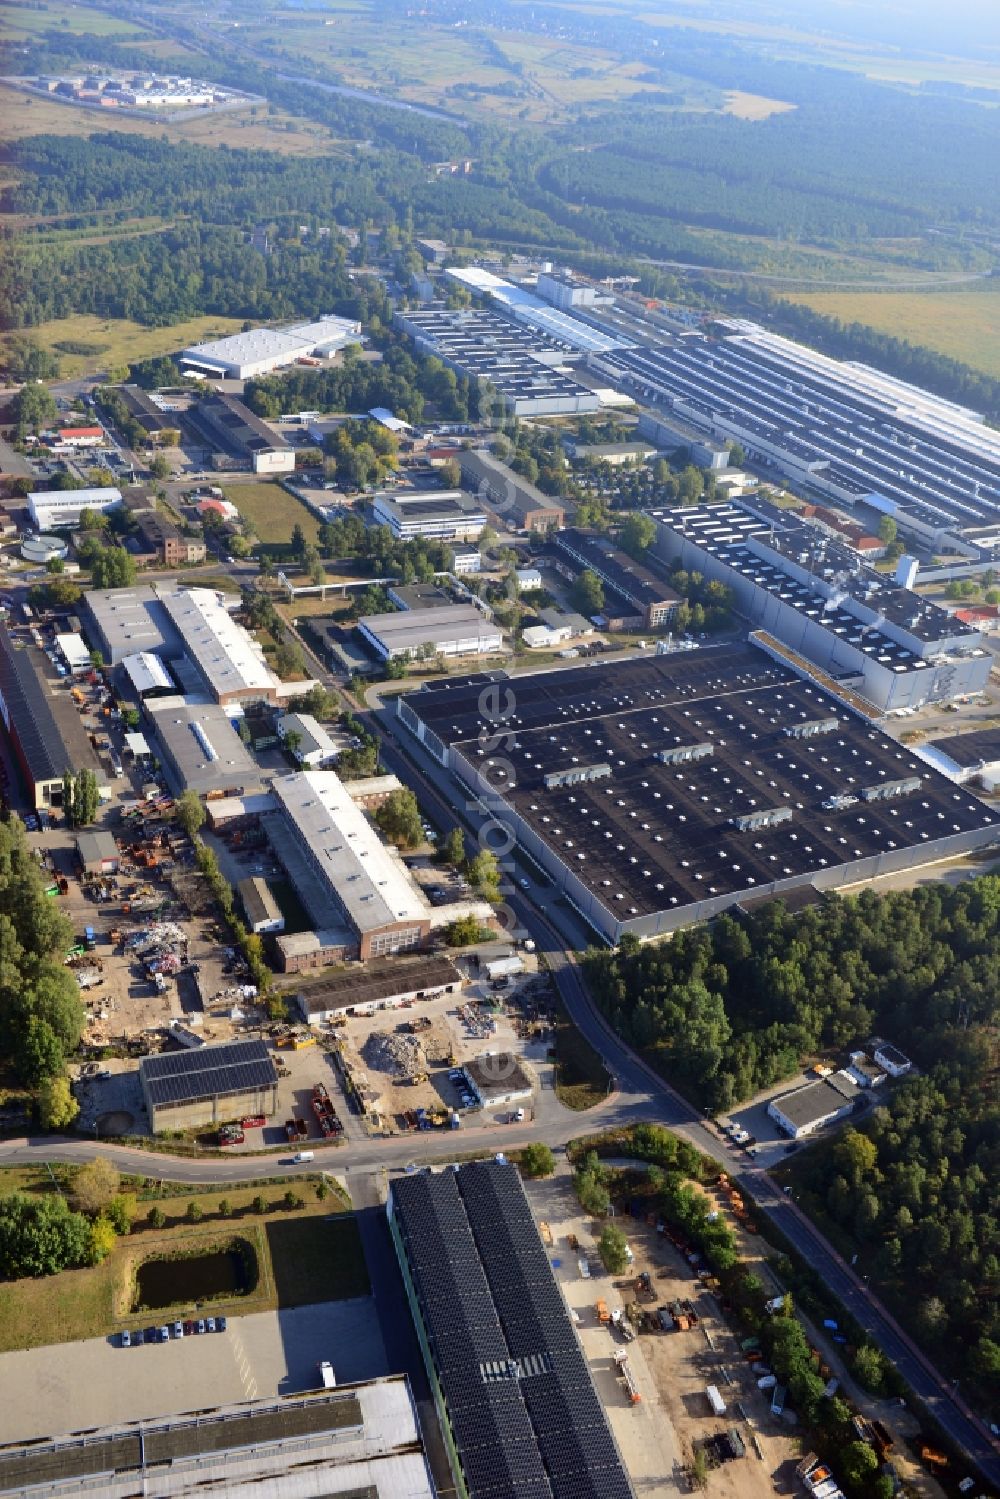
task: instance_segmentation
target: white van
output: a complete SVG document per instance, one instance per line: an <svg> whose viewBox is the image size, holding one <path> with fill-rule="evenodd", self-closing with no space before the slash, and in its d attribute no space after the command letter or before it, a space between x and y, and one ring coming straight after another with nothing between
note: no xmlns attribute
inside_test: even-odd
<svg viewBox="0 0 1000 1499"><path fill-rule="evenodd" d="M310 1151L304 1151L298 1153L293 1157L292 1164L304 1164L314 1161L314 1152Z"/></svg>

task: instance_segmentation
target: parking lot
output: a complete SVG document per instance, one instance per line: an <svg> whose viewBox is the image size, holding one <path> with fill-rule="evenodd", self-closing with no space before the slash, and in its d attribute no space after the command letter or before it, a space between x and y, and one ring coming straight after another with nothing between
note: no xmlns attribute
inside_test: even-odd
<svg viewBox="0 0 1000 1499"><path fill-rule="evenodd" d="M330 1359L339 1383L390 1373L373 1300L366 1298L228 1318L226 1333L191 1337L154 1346L120 1347L119 1336L61 1345L55 1358L52 1346L0 1355L0 1383L5 1391L0 1407L0 1441L22 1441L114 1423L175 1414L258 1397L267 1398L319 1387L318 1363Z"/></svg>

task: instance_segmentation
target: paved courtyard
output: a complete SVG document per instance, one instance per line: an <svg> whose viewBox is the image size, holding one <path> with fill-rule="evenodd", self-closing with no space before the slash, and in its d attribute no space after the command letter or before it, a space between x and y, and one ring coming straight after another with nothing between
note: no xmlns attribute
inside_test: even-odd
<svg viewBox="0 0 1000 1499"><path fill-rule="evenodd" d="M175 1414L253 1398L289 1394L319 1387L318 1362L329 1358L340 1384L390 1373L373 1299L364 1298L229 1318L227 1333L192 1337L160 1345L120 1349L117 1336L0 1354L0 1443L54 1436L108 1424Z"/></svg>

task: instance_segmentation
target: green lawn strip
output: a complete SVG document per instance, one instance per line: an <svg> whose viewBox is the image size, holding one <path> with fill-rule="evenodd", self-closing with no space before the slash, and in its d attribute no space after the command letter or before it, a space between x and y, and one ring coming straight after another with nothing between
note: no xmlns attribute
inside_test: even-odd
<svg viewBox="0 0 1000 1499"><path fill-rule="evenodd" d="M585 1038L560 1005L556 1017L556 1077L555 1090L558 1098L565 1107L579 1111L591 1108L607 1099L609 1075L601 1057Z"/></svg>
<svg viewBox="0 0 1000 1499"><path fill-rule="evenodd" d="M48 1276L0 1283L0 1352L109 1335L117 1330L187 1315L194 1309L191 1300L171 1309L131 1312L137 1266L147 1259L213 1252L241 1239L249 1243L257 1256L258 1276L254 1290L246 1295L212 1299L211 1310L238 1315L370 1294L370 1286L357 1224L338 1191L331 1189L323 1200L316 1198L316 1183L297 1180L289 1188L306 1200L303 1209L287 1209L278 1186L227 1189L223 1183L209 1193L168 1183L166 1193L154 1202L143 1196L131 1235L121 1239L103 1264ZM53 1190L45 1169L31 1167L0 1172L0 1192ZM206 1216L194 1224L186 1219L188 1202L196 1202ZM161 1228L149 1227L148 1214L155 1205L166 1215ZM269 1210L258 1215L251 1206L259 1194ZM232 1216L220 1217L217 1208L222 1200L228 1201ZM72 1172L56 1173L68 1185Z"/></svg>

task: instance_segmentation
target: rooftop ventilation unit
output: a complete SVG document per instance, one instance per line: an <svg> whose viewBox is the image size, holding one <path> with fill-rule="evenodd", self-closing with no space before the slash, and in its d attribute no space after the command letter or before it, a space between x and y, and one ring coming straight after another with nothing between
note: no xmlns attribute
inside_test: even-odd
<svg viewBox="0 0 1000 1499"><path fill-rule="evenodd" d="M863 788L861 794L862 799L866 801L884 800L909 794L920 789L922 782L920 776L914 776Z"/></svg>
<svg viewBox="0 0 1000 1499"><path fill-rule="evenodd" d="M764 810L738 816L730 819L732 825L741 832L758 830L775 826L791 820L793 815L789 807Z"/></svg>
<svg viewBox="0 0 1000 1499"><path fill-rule="evenodd" d="M837 716L827 718L807 721L797 724L786 726L784 732L786 736L796 739L806 739L835 731L840 726Z"/></svg>
<svg viewBox="0 0 1000 1499"><path fill-rule="evenodd" d="M701 760L714 755L714 745L708 742L703 742L698 744L678 746L658 751L654 755L654 759L664 764L671 765Z"/></svg>
<svg viewBox="0 0 1000 1499"><path fill-rule="evenodd" d="M574 766L562 771L551 772L544 775L543 782L546 789L551 790L575 784L603 779L611 775L611 766L605 763L586 766Z"/></svg>

